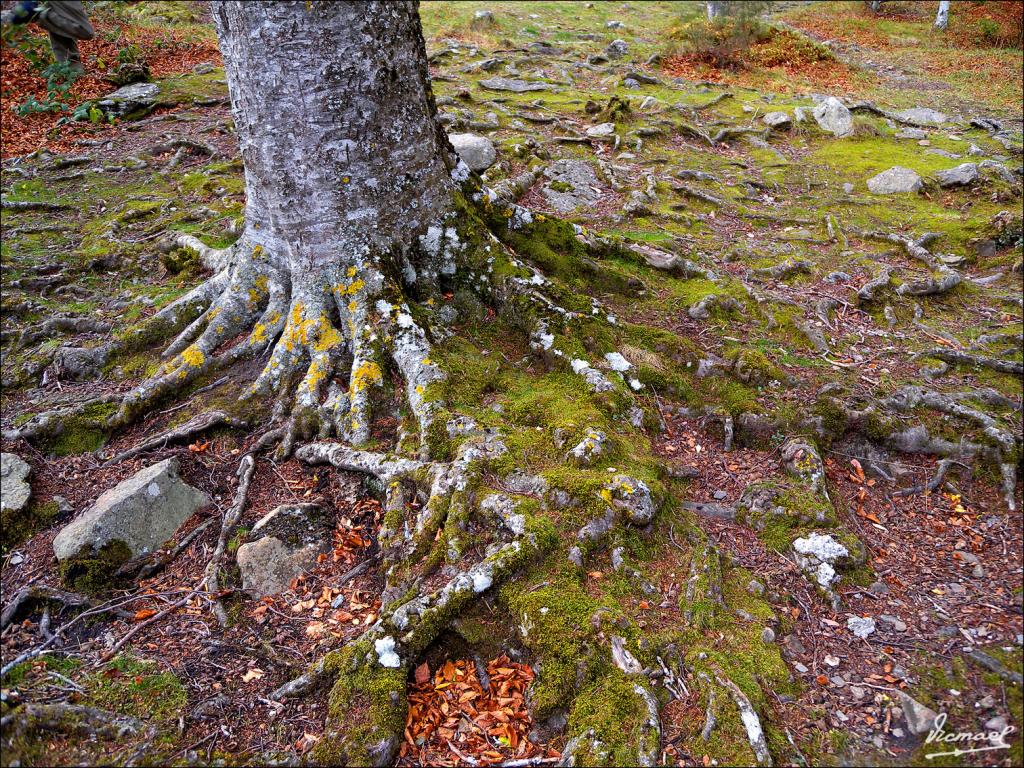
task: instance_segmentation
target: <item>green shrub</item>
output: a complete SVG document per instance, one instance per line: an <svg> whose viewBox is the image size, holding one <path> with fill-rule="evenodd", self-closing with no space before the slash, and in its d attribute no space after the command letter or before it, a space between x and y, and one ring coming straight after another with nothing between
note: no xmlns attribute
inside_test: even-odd
<svg viewBox="0 0 1024 768"><path fill-rule="evenodd" d="M767 40L771 34L771 29L761 20L761 14L771 6L770 2L753 1L749 2L722 2L723 12L712 20L696 19L683 24L673 33L673 37L681 42L681 54L692 56L718 68L735 68L740 65L741 54L753 44Z"/></svg>

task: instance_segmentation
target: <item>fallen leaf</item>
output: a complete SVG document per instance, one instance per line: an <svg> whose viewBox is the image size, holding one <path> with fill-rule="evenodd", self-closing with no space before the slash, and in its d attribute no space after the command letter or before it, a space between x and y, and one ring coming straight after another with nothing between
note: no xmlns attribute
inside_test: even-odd
<svg viewBox="0 0 1024 768"><path fill-rule="evenodd" d="M253 680L261 679L265 674L263 670L254 667L247 670L242 677L242 681L247 683Z"/></svg>

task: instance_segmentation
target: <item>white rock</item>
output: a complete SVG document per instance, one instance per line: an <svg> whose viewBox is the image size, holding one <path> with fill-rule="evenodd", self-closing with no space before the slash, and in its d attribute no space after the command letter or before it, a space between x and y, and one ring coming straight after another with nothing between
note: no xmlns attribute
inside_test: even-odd
<svg viewBox="0 0 1024 768"><path fill-rule="evenodd" d="M847 627L857 638L865 639L876 631L876 624L874 619L869 617L850 617L847 621Z"/></svg>
<svg viewBox="0 0 1024 768"><path fill-rule="evenodd" d="M375 641L374 646L378 655L379 663L383 666L389 668L397 668L401 666L401 660L395 650L395 640L390 635Z"/></svg>
<svg viewBox="0 0 1024 768"><path fill-rule="evenodd" d="M829 97L814 107L812 114L815 120L822 129L832 133L838 137L846 137L853 133L853 118L848 108L836 97Z"/></svg>
<svg viewBox="0 0 1024 768"><path fill-rule="evenodd" d="M617 372L624 372L628 370L632 367L631 363L618 352L610 352L605 354L605 359L611 369Z"/></svg>

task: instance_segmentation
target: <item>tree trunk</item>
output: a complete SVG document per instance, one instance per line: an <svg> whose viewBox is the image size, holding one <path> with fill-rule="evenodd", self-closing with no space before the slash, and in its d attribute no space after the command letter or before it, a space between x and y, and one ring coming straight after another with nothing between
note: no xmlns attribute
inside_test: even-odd
<svg viewBox="0 0 1024 768"><path fill-rule="evenodd" d="M707 17L709 21L713 21L723 15L725 3L721 0L711 1L706 3Z"/></svg>
<svg viewBox="0 0 1024 768"><path fill-rule="evenodd" d="M121 408L124 421L158 395L225 363L260 354L273 344L271 357L252 389L264 395L295 386L297 407L315 414L316 427L360 443L369 437L368 392L383 380L381 354L388 353L408 385L408 401L422 423L427 417L422 388L441 374L420 362L427 358L427 342L400 298L413 285L420 299L439 292L439 275L453 275L458 240L442 223L453 213L453 193L469 175L437 122L416 2L241 2L235 0L212 3L246 178L245 233L228 250L213 251L191 236L178 237L179 244L197 250L217 276L199 289L199 301L215 296L211 305L171 345L163 374L139 388ZM212 357L228 340L251 328L250 337L225 356ZM351 384L347 391L330 380L341 361L349 366ZM331 389L322 405L323 388Z"/></svg>
<svg viewBox="0 0 1024 768"><path fill-rule="evenodd" d="M939 2L935 23L935 27L940 30L946 30L948 22L949 7L950 3L946 0L943 0Z"/></svg>

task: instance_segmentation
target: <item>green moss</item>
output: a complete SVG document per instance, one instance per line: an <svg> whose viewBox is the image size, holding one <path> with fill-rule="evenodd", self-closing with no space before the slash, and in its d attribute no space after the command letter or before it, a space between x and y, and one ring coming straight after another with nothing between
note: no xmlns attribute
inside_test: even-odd
<svg viewBox="0 0 1024 768"><path fill-rule="evenodd" d="M184 685L172 672L163 670L159 664L135 657L130 654L123 654L116 657L95 673L87 677L83 685L91 702L100 708L158 724L169 724L177 721L187 702L187 695Z"/></svg>
<svg viewBox="0 0 1024 768"><path fill-rule="evenodd" d="M98 550L92 550L87 544L79 554L60 562L59 571L62 583L72 590L89 594L105 593L117 586L113 576L118 568L131 558L131 550L122 540L113 540L104 545Z"/></svg>
<svg viewBox="0 0 1024 768"><path fill-rule="evenodd" d="M313 755L318 764L333 765L375 765L380 761L374 758L374 750L379 744L399 739L405 724L406 702L406 670L386 668L378 663L376 652L369 641L360 641L349 645L324 657L325 671L336 676L328 701L327 731L316 747Z"/></svg>
<svg viewBox="0 0 1024 768"><path fill-rule="evenodd" d="M597 766L626 766L639 764L638 749L642 744L650 749L652 736L644 727L648 712L644 701L633 688L639 683L614 667L596 681L584 689L576 699L570 711L568 721L568 735L573 738L592 730L594 738L602 745L595 755L588 747L593 743L588 739L581 742L583 748L575 751L576 765Z"/></svg>
<svg viewBox="0 0 1024 768"><path fill-rule="evenodd" d="M4 554L30 537L37 531L50 525L60 512L56 501L51 501L44 503L37 501L32 502L19 512L7 509L0 511L0 553Z"/></svg>
<svg viewBox="0 0 1024 768"><path fill-rule="evenodd" d="M117 411L117 403L97 403L84 409L82 413L65 418L57 432L48 436L44 436L40 441L43 448L58 456L76 455L96 451L104 445L110 433L107 422Z"/></svg>
<svg viewBox="0 0 1024 768"><path fill-rule="evenodd" d="M520 627L520 633L527 648L536 655L540 663L539 673L530 690L531 707L536 717L542 719L570 703L576 696L581 686L609 665L607 652L596 647L596 631L590 620L601 605L583 591L575 577L569 574L538 573L503 586L499 593L500 601ZM534 590L528 588L542 578L548 585Z"/></svg>

